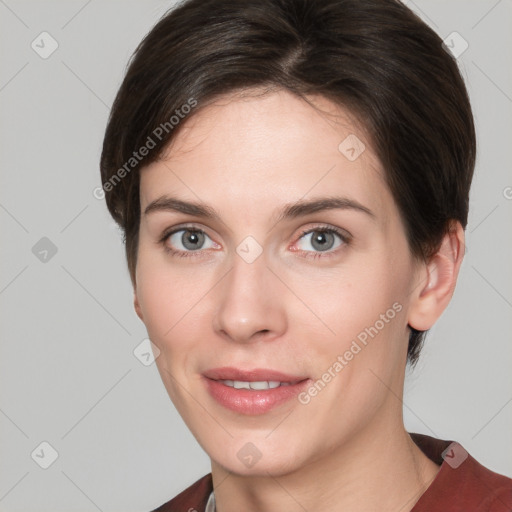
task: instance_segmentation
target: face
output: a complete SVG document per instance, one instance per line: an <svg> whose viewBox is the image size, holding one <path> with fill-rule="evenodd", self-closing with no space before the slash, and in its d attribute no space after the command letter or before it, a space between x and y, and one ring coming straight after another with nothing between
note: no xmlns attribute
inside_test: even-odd
<svg viewBox="0 0 512 512"><path fill-rule="evenodd" d="M168 394L191 431L215 463L238 474L282 474L317 461L342 448L401 422L401 393L408 338L408 309L417 271L397 208L385 183L383 170L362 130L350 118L349 113L320 97L310 98L316 107L284 91L257 96L230 96L203 109L187 120L164 158L141 170L141 220L134 304L160 354L155 361Z"/></svg>

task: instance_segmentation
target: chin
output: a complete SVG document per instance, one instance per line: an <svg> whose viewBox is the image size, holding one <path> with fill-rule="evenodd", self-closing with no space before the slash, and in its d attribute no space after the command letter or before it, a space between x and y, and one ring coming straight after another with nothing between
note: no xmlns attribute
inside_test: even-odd
<svg viewBox="0 0 512 512"><path fill-rule="evenodd" d="M262 477L274 476L279 477L293 472L305 464L304 454L300 454L290 448L290 445L279 442L278 445L262 438L251 441L247 438L236 440L232 440L228 446L219 448L218 444L214 450L206 451L212 460L227 471L241 476Z"/></svg>

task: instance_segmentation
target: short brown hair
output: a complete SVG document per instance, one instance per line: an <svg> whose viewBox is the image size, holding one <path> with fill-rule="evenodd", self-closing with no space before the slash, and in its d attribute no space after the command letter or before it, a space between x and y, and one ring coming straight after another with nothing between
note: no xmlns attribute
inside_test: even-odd
<svg viewBox="0 0 512 512"><path fill-rule="evenodd" d="M100 163L102 182L109 211L124 233L129 272L134 286L140 220L139 169L157 160L179 130L186 113L185 105L198 105L189 116L219 96L256 87L285 89L301 97L321 95L352 112L369 133L373 147L384 168L388 185L403 219L412 255L426 261L438 248L451 220L459 220L465 229L467 222L470 186L474 169L476 149L474 122L467 92L455 59L446 51L439 36L399 0L186 0L166 13L136 48L114 102L106 129ZM408 351L409 362L415 364L426 333L411 328ZM143 157L134 159L134 152L149 144L150 138L153 146Z"/></svg>

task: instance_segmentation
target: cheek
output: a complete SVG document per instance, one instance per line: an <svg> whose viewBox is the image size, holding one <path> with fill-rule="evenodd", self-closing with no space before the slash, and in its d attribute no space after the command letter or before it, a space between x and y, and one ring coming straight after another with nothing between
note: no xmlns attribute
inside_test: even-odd
<svg viewBox="0 0 512 512"><path fill-rule="evenodd" d="M186 272L180 271L168 264L160 251L150 250L141 243L137 265L137 297L143 314L145 326L151 339L159 348L167 353L173 350L173 346L179 346L176 340L180 340L181 346L186 349L187 337L180 336L180 332L186 324L190 322L191 315L198 314L194 306L199 300L202 291L195 281L191 287L191 278Z"/></svg>
<svg viewBox="0 0 512 512"><path fill-rule="evenodd" d="M137 283L137 295L142 311L146 328L154 335L155 339L163 341L171 339L181 323L186 322L195 305L204 294L207 283L201 282L183 266L170 265L167 256L163 251L148 247L141 241L138 258L136 275Z"/></svg>
<svg viewBox="0 0 512 512"><path fill-rule="evenodd" d="M370 420L390 394L389 389L395 389L399 392L399 379L405 360L407 334L403 287L402 283L375 265L371 271L352 273L350 278L341 279L326 286L322 294L314 293L317 308L322 307L322 319L334 332L323 336L318 345L312 344L308 336L304 337L304 357L311 361L315 381L302 398L310 407L307 421L323 426L327 438L336 439L340 431L349 432L355 431Z"/></svg>
<svg viewBox="0 0 512 512"><path fill-rule="evenodd" d="M322 282L323 286L311 286L308 298L312 308L320 312L319 316L327 327L319 345L308 344L306 351L311 361L317 361L315 368L318 376L323 374L337 362L343 366L343 372L337 365L338 375L345 374L339 381L347 379L360 381L367 377L369 368L377 374L391 378L391 373L401 364L408 337L406 316L407 278L404 266L393 268L387 258L380 257L370 261L366 261L345 269L340 274Z"/></svg>
<svg viewBox="0 0 512 512"><path fill-rule="evenodd" d="M200 308L201 304L200 299L206 292L187 273L173 267L157 251L149 252L142 245L139 255L137 266L137 295L142 312L146 329L150 339L160 350L160 354L155 361L162 380L172 401L184 415L186 410L186 401L182 395L182 386L195 367L192 359L197 341L205 337L200 335L198 317L201 313Z"/></svg>
<svg viewBox="0 0 512 512"><path fill-rule="evenodd" d="M399 280L389 272L389 268L377 262L343 268L337 275L333 274L328 278L318 279L316 283L311 282L310 286L306 286L305 301L309 301L327 325L338 334L355 336L366 328L371 326L398 301L402 300L405 288Z"/></svg>

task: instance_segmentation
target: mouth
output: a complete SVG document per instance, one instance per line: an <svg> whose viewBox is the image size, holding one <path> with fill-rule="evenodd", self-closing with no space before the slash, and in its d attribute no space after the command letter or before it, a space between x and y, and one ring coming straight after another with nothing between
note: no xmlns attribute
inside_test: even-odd
<svg viewBox="0 0 512 512"><path fill-rule="evenodd" d="M217 382L220 382L228 387L232 387L236 389L244 389L259 390L274 389L281 386L289 386L297 383L295 382L263 381L249 381L227 380L220 380Z"/></svg>
<svg viewBox="0 0 512 512"><path fill-rule="evenodd" d="M263 414L295 397L307 386L311 379L303 376L295 376L272 370L263 369L243 370L227 367L208 370L202 374L204 382L209 393L221 406L236 412L247 415L258 415Z"/></svg>

